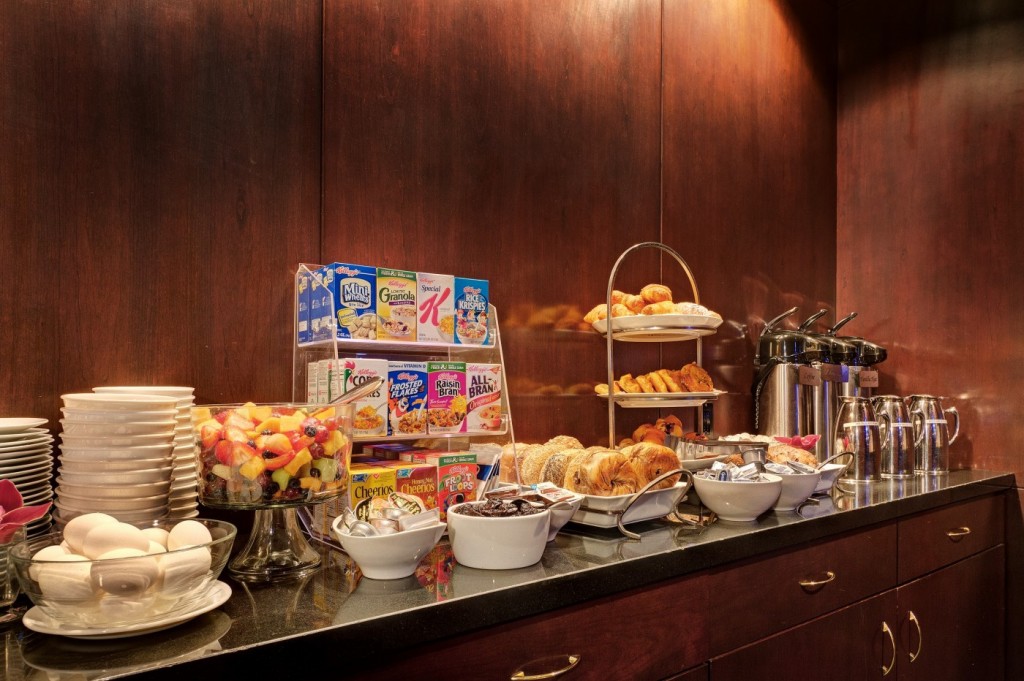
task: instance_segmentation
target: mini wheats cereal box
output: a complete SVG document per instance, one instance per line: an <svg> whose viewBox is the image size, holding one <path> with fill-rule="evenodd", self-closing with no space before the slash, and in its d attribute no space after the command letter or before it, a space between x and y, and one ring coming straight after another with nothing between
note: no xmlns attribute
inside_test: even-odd
<svg viewBox="0 0 1024 681"><path fill-rule="evenodd" d="M428 368L426 362L389 362L388 379L388 412L389 416L388 435L393 436L422 435L427 433Z"/></svg>
<svg viewBox="0 0 1024 681"><path fill-rule="evenodd" d="M470 279L455 277L454 281L455 309L455 344L472 345L487 345L491 343L489 337L488 322L489 285L487 280Z"/></svg>
<svg viewBox="0 0 1024 681"><path fill-rule="evenodd" d="M454 277L447 275L417 273L417 340L421 342L454 343Z"/></svg>
<svg viewBox="0 0 1024 681"><path fill-rule="evenodd" d="M437 469L437 503L440 510L441 519L445 521L447 509L456 504L475 500L477 485L477 471L476 454L467 452L452 452L431 454L426 456L426 462L435 465Z"/></svg>
<svg viewBox="0 0 1024 681"><path fill-rule="evenodd" d="M427 409L428 433L435 434L465 432L467 408L466 377L466 364L461 362L428 362L428 388Z"/></svg>
<svg viewBox="0 0 1024 681"><path fill-rule="evenodd" d="M416 341L416 295L417 285L415 272L381 268L377 268L377 290L378 338L384 340L410 342Z"/></svg>
<svg viewBox="0 0 1024 681"><path fill-rule="evenodd" d="M337 338L375 340L378 334L375 300L376 288L376 267L342 263L334 263L330 265L329 285L333 296L333 312L337 326Z"/></svg>
<svg viewBox="0 0 1024 681"><path fill-rule="evenodd" d="M388 360L379 359L347 358L338 360L341 378L339 382L342 393L355 388L372 379L382 377L385 383L377 390L354 402L353 431L354 436L385 436L387 432L387 398Z"/></svg>
<svg viewBox="0 0 1024 681"><path fill-rule="evenodd" d="M466 365L467 401L467 432L478 433L494 432L501 429L501 410L502 380L501 365L471 363Z"/></svg>

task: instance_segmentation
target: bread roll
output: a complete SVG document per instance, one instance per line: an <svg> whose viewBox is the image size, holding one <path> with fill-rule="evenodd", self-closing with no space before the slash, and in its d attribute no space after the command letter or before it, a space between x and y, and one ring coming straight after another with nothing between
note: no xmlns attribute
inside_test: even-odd
<svg viewBox="0 0 1024 681"><path fill-rule="evenodd" d="M622 452L628 456L628 464L633 470L635 476L639 481L639 486L642 487L661 475L681 467L680 461L674 450L659 444L647 442L641 442ZM651 489L660 489L672 487L679 479L679 475L674 475L655 485Z"/></svg>
<svg viewBox="0 0 1024 681"><path fill-rule="evenodd" d="M583 445L579 440L572 436L566 435L558 435L548 440L545 444L548 445L555 445L562 449L570 448L573 449L584 449Z"/></svg>
<svg viewBox="0 0 1024 681"><path fill-rule="evenodd" d="M672 302L672 292L668 287L661 284L650 284L644 286L640 293L641 297L648 303L655 303L667 301Z"/></svg>

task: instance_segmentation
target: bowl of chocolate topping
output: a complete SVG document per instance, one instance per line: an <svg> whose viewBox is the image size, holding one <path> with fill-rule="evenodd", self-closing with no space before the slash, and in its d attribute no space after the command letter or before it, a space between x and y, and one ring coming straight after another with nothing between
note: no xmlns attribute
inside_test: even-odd
<svg viewBox="0 0 1024 681"><path fill-rule="evenodd" d="M449 539L456 561L464 566L481 569L515 569L535 564L540 560L547 542L551 517L550 509L537 507L522 499L505 500L490 499L485 501L466 502L450 507L447 514Z"/></svg>

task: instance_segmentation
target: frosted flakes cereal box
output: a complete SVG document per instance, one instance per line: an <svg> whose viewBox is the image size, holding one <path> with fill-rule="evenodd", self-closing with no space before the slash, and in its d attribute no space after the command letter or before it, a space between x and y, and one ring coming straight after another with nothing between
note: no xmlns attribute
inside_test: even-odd
<svg viewBox="0 0 1024 681"><path fill-rule="evenodd" d="M376 295L378 322L378 339L393 341L412 342L417 340L416 327L416 272L401 270L378 268Z"/></svg>
<svg viewBox="0 0 1024 681"><path fill-rule="evenodd" d="M425 273L417 273L417 342L454 343L454 276L444 275Z"/></svg>
<svg viewBox="0 0 1024 681"><path fill-rule="evenodd" d="M372 518L383 516L382 509L390 506L388 496L395 492L396 474L394 469L386 466L376 466L364 464L353 464L350 470L349 489L349 501L350 507L360 520L368 521Z"/></svg>
<svg viewBox="0 0 1024 681"><path fill-rule="evenodd" d="M426 362L389 362L388 379L388 436L399 436L422 435L427 433L428 370Z"/></svg>
<svg viewBox="0 0 1024 681"><path fill-rule="evenodd" d="M455 330L455 344L472 345L488 345L493 342L489 337L488 320L489 284L487 280L470 279L455 277L454 282Z"/></svg>
<svg viewBox="0 0 1024 681"><path fill-rule="evenodd" d="M465 419L467 411L466 382L466 364L462 362L428 362L428 383L427 412L428 433L433 434L465 432L466 426Z"/></svg>
<svg viewBox="0 0 1024 681"><path fill-rule="evenodd" d="M476 454L467 452L453 452L426 455L426 462L437 467L437 503L441 513L441 519L445 520L447 511L452 505L475 500L477 484L477 471Z"/></svg>
<svg viewBox="0 0 1024 681"><path fill-rule="evenodd" d="M329 265L328 283L333 299L332 313L335 317L337 338L375 340L378 334L375 299L376 289L376 267L336 262Z"/></svg>
<svg viewBox="0 0 1024 681"><path fill-rule="evenodd" d="M379 359L347 358L339 361L341 374L340 389L342 393L355 388L376 377L382 377L385 383L377 390L354 402L353 431L354 436L385 436L387 432L387 396L388 360Z"/></svg>
<svg viewBox="0 0 1024 681"><path fill-rule="evenodd" d="M501 411L502 379L501 364L466 363L467 416L467 425L466 432L475 433L492 433L501 429Z"/></svg>

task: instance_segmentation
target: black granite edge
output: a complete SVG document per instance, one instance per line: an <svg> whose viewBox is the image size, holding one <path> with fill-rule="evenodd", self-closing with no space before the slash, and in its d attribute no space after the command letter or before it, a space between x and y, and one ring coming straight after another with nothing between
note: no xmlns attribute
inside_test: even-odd
<svg viewBox="0 0 1024 681"><path fill-rule="evenodd" d="M357 656L345 655L343 664L335 654L322 657L323 671L338 675L369 673L392 655L408 653L436 642L602 598L607 598L738 561L849 532L943 506L1011 489L1015 479L1013 474L994 473L985 480L969 480L944 489L770 528L752 527L747 533L614 563L583 568L574 573L546 578L530 583L434 603L349 624L338 625L215 654L168 667L141 672L134 676L158 679L179 678L183 672L205 678L214 674L238 673L238 664L257 665L263 674L295 672L295 659L302 659L304 673L317 669L309 650L359 651ZM358 665L356 658L366 660L366 666Z"/></svg>

